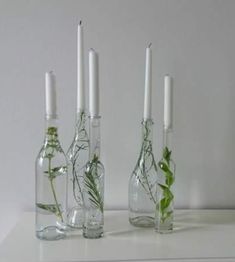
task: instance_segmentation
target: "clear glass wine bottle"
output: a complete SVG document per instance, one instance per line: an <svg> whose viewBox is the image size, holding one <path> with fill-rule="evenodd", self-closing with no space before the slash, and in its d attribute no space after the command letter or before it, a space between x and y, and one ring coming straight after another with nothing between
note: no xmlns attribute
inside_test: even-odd
<svg viewBox="0 0 235 262"><path fill-rule="evenodd" d="M65 155L61 147L58 137L57 119L48 117L46 120L46 133L44 143L36 160L36 236L41 239L52 240L60 239L65 237L66 221L67 193L67 163Z"/></svg>
<svg viewBox="0 0 235 262"><path fill-rule="evenodd" d="M133 225L139 227L154 227L154 218L156 202L156 192L157 170L157 165L155 161L152 144L152 129L153 123L152 119L142 120L142 137L141 150L138 158L137 163L131 176L129 182L129 222Z"/></svg>
<svg viewBox="0 0 235 262"><path fill-rule="evenodd" d="M86 238L99 238L103 236L104 214L104 172L105 174L104 167L100 160L100 117L94 116L89 118L90 125L89 132L90 137L89 154L90 159L85 168L84 177L83 198L84 196L84 215L83 236Z"/></svg>
<svg viewBox="0 0 235 262"><path fill-rule="evenodd" d="M67 154L68 162L69 160L68 173L69 178L68 185L68 206L67 223L70 227L75 228L82 228L84 220L83 207L83 201L84 203L82 191L83 181L83 176L84 168L89 158L89 141L86 127L87 119L86 115L84 111L81 111L77 113L76 125L75 130L75 135L72 143L68 150Z"/></svg>
<svg viewBox="0 0 235 262"><path fill-rule="evenodd" d="M162 233L166 233L172 231L173 227L174 207L174 195L172 189L175 179L175 164L172 158L172 128L164 128L163 137L163 144L162 159L158 162L159 169L157 185L157 200L155 218L155 228L157 232Z"/></svg>

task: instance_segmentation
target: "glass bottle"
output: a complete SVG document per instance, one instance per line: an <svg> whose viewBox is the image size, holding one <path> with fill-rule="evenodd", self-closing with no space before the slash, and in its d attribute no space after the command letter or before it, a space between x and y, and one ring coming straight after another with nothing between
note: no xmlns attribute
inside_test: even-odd
<svg viewBox="0 0 235 262"><path fill-rule="evenodd" d="M56 119L46 119L46 134L43 146L42 147L36 160L36 236L41 239L54 240L65 237L65 219L67 196L66 198L67 190L67 164L65 155L58 139L58 130L56 122Z"/></svg>
<svg viewBox="0 0 235 262"><path fill-rule="evenodd" d="M156 192L157 170L157 165L155 161L152 144L152 130L153 122L150 118L142 121L142 137L141 150L138 158L137 163L131 176L129 182L129 222L133 225L139 227L154 227L154 218L156 202Z"/></svg>
<svg viewBox="0 0 235 262"><path fill-rule="evenodd" d="M69 162L68 177L69 175L68 188L68 206L67 223L70 227L75 228L82 228L84 220L83 207L83 196L82 191L83 175L84 167L87 162L89 158L88 151L89 146L89 142L88 135L86 129L86 121L87 117L84 111L77 112L77 117L75 131L75 135L72 143L67 152L67 157Z"/></svg>
<svg viewBox="0 0 235 262"><path fill-rule="evenodd" d="M104 167L100 160L100 117L96 116L89 117L90 127L90 139L89 156L90 160L86 165L84 173L84 185L83 189L84 205L84 213L83 236L86 238L99 238L103 236L104 214L104 172L105 174Z"/></svg>
<svg viewBox="0 0 235 262"><path fill-rule="evenodd" d="M61 147L58 137L58 132L56 108L56 101L55 78L52 72L46 73L46 127L44 143L37 157L35 170L36 172L36 217L36 235L39 239L52 240L60 239L65 237L66 221L67 195L67 161L64 153Z"/></svg>
<svg viewBox="0 0 235 262"><path fill-rule="evenodd" d="M162 233L166 233L172 231L173 227L174 207L174 195L172 189L175 179L175 164L172 158L172 128L164 128L163 137L163 145L162 158L158 164L159 169L157 185L157 200L155 218L155 228L157 232Z"/></svg>

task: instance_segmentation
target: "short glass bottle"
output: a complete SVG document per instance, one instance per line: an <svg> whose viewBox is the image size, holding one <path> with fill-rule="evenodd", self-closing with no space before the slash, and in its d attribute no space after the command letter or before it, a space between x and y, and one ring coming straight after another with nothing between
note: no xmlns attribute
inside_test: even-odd
<svg viewBox="0 0 235 262"><path fill-rule="evenodd" d="M104 176L105 172L104 167L100 160L100 117L95 116L89 118L90 126L90 140L89 151L90 159L85 168L84 175L83 191L84 203L84 213L83 236L86 238L99 238L103 236L104 216Z"/></svg>
<svg viewBox="0 0 235 262"><path fill-rule="evenodd" d="M139 227L154 227L154 220L156 201L156 192L157 170L157 166L154 155L153 151L152 140L152 129L153 123L152 119L142 120L142 137L141 150L138 158L137 163L131 176L129 182L129 222L133 225Z"/></svg>
<svg viewBox="0 0 235 262"><path fill-rule="evenodd" d="M64 238L66 234L66 219L67 197L67 161L64 153L61 147L58 137L58 130L56 118L46 117L46 131L44 143L40 151L36 160L36 235L39 239L54 240Z"/></svg>
<svg viewBox="0 0 235 262"><path fill-rule="evenodd" d="M84 168L89 158L89 142L88 135L86 129L86 125L87 119L86 115L84 111L81 111L77 113L76 125L75 130L75 135L72 143L68 150L67 155L68 160L69 164L68 169L68 178L69 176L68 185L68 206L67 223L69 227L76 228L82 228L84 222L83 205L84 200L83 199L82 189L83 183L83 176Z"/></svg>
<svg viewBox="0 0 235 262"><path fill-rule="evenodd" d="M172 189L175 179L175 164L172 158L172 129L170 128L168 129L164 128L163 137L163 145L162 158L158 164L159 169L158 169L157 194L157 200L155 218L155 228L157 232L162 233L167 233L173 231L174 207L174 195Z"/></svg>

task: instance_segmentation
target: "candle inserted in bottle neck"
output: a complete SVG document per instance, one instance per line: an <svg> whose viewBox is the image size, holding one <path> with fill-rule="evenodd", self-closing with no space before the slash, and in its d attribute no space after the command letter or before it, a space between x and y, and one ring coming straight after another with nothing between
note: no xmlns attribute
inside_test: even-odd
<svg viewBox="0 0 235 262"><path fill-rule="evenodd" d="M57 113L56 94L56 81L54 73L51 70L50 72L46 72L45 77L45 87L46 113L47 118L48 118L52 119L57 117Z"/></svg>
<svg viewBox="0 0 235 262"><path fill-rule="evenodd" d="M164 78L164 129L172 129L173 125L173 89L172 82L173 82L172 78L168 75L167 74Z"/></svg>
<svg viewBox="0 0 235 262"><path fill-rule="evenodd" d="M152 58L151 47L151 43L146 49L146 57L145 76L145 86L144 105L144 114L143 116L144 120L151 119L151 115L152 99Z"/></svg>
<svg viewBox="0 0 235 262"><path fill-rule="evenodd" d="M77 38L77 112L81 112L85 110L85 94L84 67L84 50L83 31L82 22L80 21L79 25L78 23Z"/></svg>
<svg viewBox="0 0 235 262"><path fill-rule="evenodd" d="M92 49L90 49L89 54L89 111L90 117L95 117L99 116L99 84L98 65L98 54Z"/></svg>

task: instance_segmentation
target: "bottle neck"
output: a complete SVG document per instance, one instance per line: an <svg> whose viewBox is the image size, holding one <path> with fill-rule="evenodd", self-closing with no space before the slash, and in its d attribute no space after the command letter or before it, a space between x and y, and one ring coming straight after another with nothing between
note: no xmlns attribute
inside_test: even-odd
<svg viewBox="0 0 235 262"><path fill-rule="evenodd" d="M142 147L144 147L141 151L144 152L146 150L151 151L152 151L152 135L153 123L152 119L143 119L141 125L142 123Z"/></svg>
<svg viewBox="0 0 235 262"><path fill-rule="evenodd" d="M49 141L53 143L57 143L59 141L58 138L58 122L57 118L51 118L46 116L45 121L45 142L47 142Z"/></svg>
<svg viewBox="0 0 235 262"><path fill-rule="evenodd" d="M98 116L94 117L89 117L89 121L90 139L89 156L90 160L94 159L94 157L100 158L100 117Z"/></svg>
<svg viewBox="0 0 235 262"><path fill-rule="evenodd" d="M172 129L168 129L164 128L163 131L163 153L167 147L171 152L172 148L172 137L173 131Z"/></svg>
<svg viewBox="0 0 235 262"><path fill-rule="evenodd" d="M142 127L142 139L144 140L148 140L152 141L152 133L153 123L152 119L143 119L141 123Z"/></svg>
<svg viewBox="0 0 235 262"><path fill-rule="evenodd" d="M79 111L78 113L77 111L76 117L76 121L75 132L76 136L79 136L79 134L81 131L82 130L86 129L86 118L87 120L86 112L84 111Z"/></svg>

